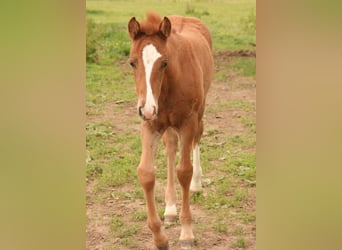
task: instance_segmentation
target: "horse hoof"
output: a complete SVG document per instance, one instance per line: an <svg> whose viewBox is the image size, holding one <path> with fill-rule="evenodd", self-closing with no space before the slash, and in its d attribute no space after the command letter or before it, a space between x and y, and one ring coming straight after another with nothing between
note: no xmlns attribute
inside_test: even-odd
<svg viewBox="0 0 342 250"><path fill-rule="evenodd" d="M165 216L164 219L164 223L166 226L170 226L174 224L175 224L176 220L177 220L177 216Z"/></svg>
<svg viewBox="0 0 342 250"><path fill-rule="evenodd" d="M165 245L161 246L157 246L157 249L160 250L168 250L169 248L169 246L168 241Z"/></svg>
<svg viewBox="0 0 342 250"><path fill-rule="evenodd" d="M190 191L194 193L198 192L202 192L203 191L202 186L203 185L191 185L190 187Z"/></svg>
<svg viewBox="0 0 342 250"><path fill-rule="evenodd" d="M182 240L180 241L181 249L184 250L189 250L193 248L195 244L195 241L193 240Z"/></svg>

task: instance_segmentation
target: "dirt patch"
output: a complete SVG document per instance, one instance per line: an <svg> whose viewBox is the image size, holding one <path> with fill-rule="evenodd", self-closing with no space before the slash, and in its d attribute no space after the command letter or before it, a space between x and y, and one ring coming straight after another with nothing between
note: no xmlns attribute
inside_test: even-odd
<svg viewBox="0 0 342 250"><path fill-rule="evenodd" d="M155 249L152 243L151 233L144 220L133 223L140 228L135 235L135 239L139 246L124 247L118 247L124 239L114 236L111 230L111 220L114 213L124 219L125 223L132 223L127 214L145 209L145 203L143 199L121 199L112 195L116 193L123 193L133 189L131 184L94 191L97 180L88 180L87 185L86 208L87 212L86 243L86 249L92 250L99 249ZM217 105L224 101L247 103L255 107L256 103L256 81L251 77L242 77L229 67L236 56L256 56L255 51L226 51L215 53L215 72L227 71L227 75L214 81L208 94L204 119L205 131L218 130L222 138L243 134L245 130L240 118L246 116L246 112L248 116L255 118L256 114L255 108L247 111L236 109L218 109ZM212 210L206 210L198 205L192 205L194 235L196 235L197 245L194 249L243 249L252 250L256 249L256 229L255 220L249 223L242 223L237 220L231 220L227 227L227 231L213 230L211 226L217 219ZM87 117L90 121L113 120L126 121L135 111L135 103L116 101L107 105L104 109L102 116ZM170 249L180 249L178 240L180 232L180 224L178 223L165 229L166 234L169 238ZM256 211L256 189L248 187L249 198L245 203L243 209L247 211ZM135 122L128 124L122 122L115 124L115 131L127 131L127 125L131 132L139 133L139 124ZM240 227L244 234L245 245L235 245L239 237L235 230ZM118 105L123 106L123 113L113 115L112 108ZM157 181L156 194L161 194L165 191L161 184ZM245 183L239 183L241 189L247 188ZM236 211L232 209L230 215L235 216ZM209 193L210 189L203 191L205 196ZM216 175L215 171L211 171L210 175ZM180 200L176 206L180 209ZM161 202L158 207L164 206ZM205 132L204 136L209 135Z"/></svg>
<svg viewBox="0 0 342 250"><path fill-rule="evenodd" d="M226 50L228 51L220 51L216 52L214 56L217 57L234 57L232 56L239 57L256 57L256 51L254 50L236 50L232 51Z"/></svg>

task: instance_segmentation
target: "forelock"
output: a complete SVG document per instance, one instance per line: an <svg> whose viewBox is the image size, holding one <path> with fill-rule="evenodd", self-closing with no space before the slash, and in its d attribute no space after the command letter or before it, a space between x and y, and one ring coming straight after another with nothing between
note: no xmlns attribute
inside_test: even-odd
<svg viewBox="0 0 342 250"><path fill-rule="evenodd" d="M159 31L159 27L162 20L160 16L156 13L150 12L148 12L146 16L147 16L147 19L141 22L141 32L145 33L147 35L151 35L156 33Z"/></svg>

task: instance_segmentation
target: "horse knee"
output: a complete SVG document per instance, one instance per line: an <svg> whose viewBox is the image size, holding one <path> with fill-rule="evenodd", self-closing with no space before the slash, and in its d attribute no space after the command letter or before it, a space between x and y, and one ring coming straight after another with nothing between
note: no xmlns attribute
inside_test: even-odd
<svg viewBox="0 0 342 250"><path fill-rule="evenodd" d="M137 170L138 172L138 178L141 185L146 191L150 191L153 190L155 182L155 176L154 169L147 169L143 167L139 166Z"/></svg>
<svg viewBox="0 0 342 250"><path fill-rule="evenodd" d="M193 172L193 167L191 163L189 164L181 164L177 166L177 176L180 183L183 187L185 187L189 185L192 178Z"/></svg>

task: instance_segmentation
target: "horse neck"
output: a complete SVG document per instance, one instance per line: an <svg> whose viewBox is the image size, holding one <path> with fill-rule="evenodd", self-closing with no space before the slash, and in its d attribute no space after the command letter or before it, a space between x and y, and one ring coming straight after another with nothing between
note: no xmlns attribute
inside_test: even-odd
<svg viewBox="0 0 342 250"><path fill-rule="evenodd" d="M183 38L179 35L176 32L169 37L167 44L167 51L169 62L169 67L167 71L166 72L167 79L171 80L177 80L181 76L182 70L182 62L187 55L185 54L187 53L184 48L186 45L184 42L184 38Z"/></svg>
<svg viewBox="0 0 342 250"><path fill-rule="evenodd" d="M187 72L185 72L184 65L185 61L189 59L186 58L189 57L191 52L186 49L187 44L185 43L183 38L176 34L172 34L168 41L167 48L168 58L169 60L168 67L165 72L161 90L161 96L164 101L162 102L170 103L179 100L181 97L186 92L184 82L186 80L186 76Z"/></svg>

